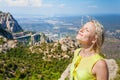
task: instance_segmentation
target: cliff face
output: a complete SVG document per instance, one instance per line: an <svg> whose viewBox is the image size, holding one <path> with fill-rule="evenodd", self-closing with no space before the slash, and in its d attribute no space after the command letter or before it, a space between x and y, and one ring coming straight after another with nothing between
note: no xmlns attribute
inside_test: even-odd
<svg viewBox="0 0 120 80"><path fill-rule="evenodd" d="M7 31L0 27L0 35L8 39L13 39L13 37L11 33Z"/></svg>
<svg viewBox="0 0 120 80"><path fill-rule="evenodd" d="M13 33L18 32L24 31L23 30L18 23L13 17L10 13L8 13L0 12L0 23L2 28L8 31Z"/></svg>

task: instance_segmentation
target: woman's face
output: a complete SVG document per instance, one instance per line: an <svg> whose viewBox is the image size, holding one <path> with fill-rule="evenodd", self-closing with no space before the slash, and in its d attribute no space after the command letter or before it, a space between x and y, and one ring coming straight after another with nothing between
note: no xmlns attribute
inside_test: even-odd
<svg viewBox="0 0 120 80"><path fill-rule="evenodd" d="M76 37L76 39L80 41L81 44L84 44L91 45L93 40L95 40L95 27L93 23L91 22L89 22L85 24L79 31Z"/></svg>

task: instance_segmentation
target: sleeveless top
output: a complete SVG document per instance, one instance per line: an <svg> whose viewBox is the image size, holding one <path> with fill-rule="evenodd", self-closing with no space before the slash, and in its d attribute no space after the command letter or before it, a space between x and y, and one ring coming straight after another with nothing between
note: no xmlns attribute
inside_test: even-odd
<svg viewBox="0 0 120 80"><path fill-rule="evenodd" d="M99 60L103 59L104 58L99 55L100 54L95 54L88 57L84 57L82 58L79 54L79 53L81 49L82 48L80 48L76 50L74 54L74 56L70 69L70 80L96 80L96 78L92 73L92 69L96 62Z"/></svg>

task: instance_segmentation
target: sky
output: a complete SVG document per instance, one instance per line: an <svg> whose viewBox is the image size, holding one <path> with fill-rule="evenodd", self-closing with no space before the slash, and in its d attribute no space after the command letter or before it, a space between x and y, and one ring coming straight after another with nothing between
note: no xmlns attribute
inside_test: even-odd
<svg viewBox="0 0 120 80"><path fill-rule="evenodd" d="M6 12L10 12L12 14L17 16L18 15L45 15L49 16L60 15L75 15L92 14L120 14L120 0L0 0L0 11Z"/></svg>

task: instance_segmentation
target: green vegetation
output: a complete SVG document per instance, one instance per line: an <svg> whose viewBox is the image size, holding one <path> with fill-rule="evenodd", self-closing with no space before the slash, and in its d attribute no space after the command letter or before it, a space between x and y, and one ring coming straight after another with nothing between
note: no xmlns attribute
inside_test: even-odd
<svg viewBox="0 0 120 80"><path fill-rule="evenodd" d="M71 61L72 61L73 55L71 51L71 50L66 51L62 51L61 48L61 44L59 43L43 43L37 46L24 47L21 43L19 43L17 48L11 49L6 53L2 54L0 54L0 80L58 80L60 77L62 73ZM107 40L104 44L103 48L103 52L107 55L107 58L111 58L116 59L117 62L119 67L116 78L113 80L119 80L120 78L120 61L119 57L120 57L118 53L119 53L120 47L119 45L120 41L116 41L112 40L113 41ZM64 55L68 55L70 57L68 58L64 58ZM1 43L2 41L2 40L0 41ZM68 80L67 78L66 80Z"/></svg>
<svg viewBox="0 0 120 80"><path fill-rule="evenodd" d="M0 44L1 46L4 42L4 39L2 38L0 38Z"/></svg>
<svg viewBox="0 0 120 80"><path fill-rule="evenodd" d="M31 52L28 47L18 46L20 47L9 50L6 54L0 54L0 79L3 80L7 80L5 79L10 80L8 79L13 80L58 80L56 79L60 78L61 73L64 71L67 66L71 61L72 57L71 59L65 58L67 59L51 58L50 58L49 62L48 60L44 60L42 59L45 55L41 52L37 52L31 53ZM46 46L47 47L50 49L51 46L53 46L53 44L48 44L45 43L41 44L41 46L35 47L34 47L36 50L41 48L42 50L46 50ZM55 48L58 49L59 47L59 49L56 54L59 53L58 51L61 50L60 47L59 46ZM56 51L57 50L53 51L56 52ZM48 53L51 54L53 53Z"/></svg>

